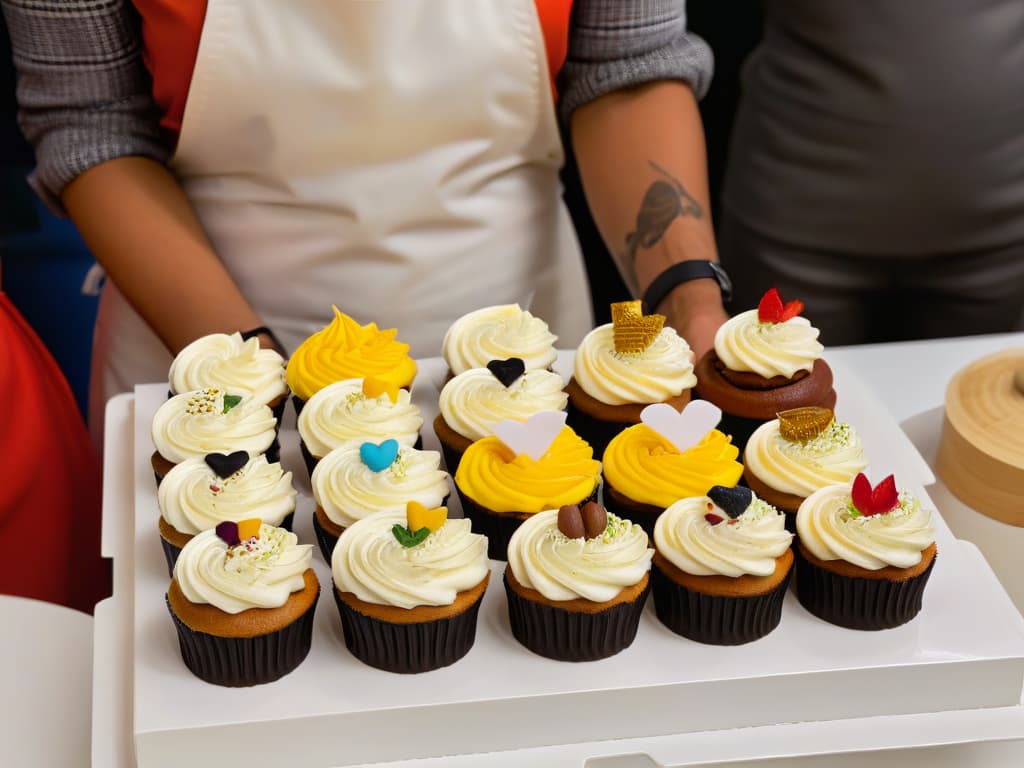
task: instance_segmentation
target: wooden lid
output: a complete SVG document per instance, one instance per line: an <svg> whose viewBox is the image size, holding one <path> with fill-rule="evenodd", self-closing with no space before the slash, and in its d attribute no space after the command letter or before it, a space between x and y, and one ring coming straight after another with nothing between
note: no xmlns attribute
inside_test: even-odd
<svg viewBox="0 0 1024 768"><path fill-rule="evenodd" d="M1007 523L1024 527L1024 348L1015 348L996 353L974 362L957 373L946 390L945 416L936 469L945 484L962 501L977 511Z"/></svg>

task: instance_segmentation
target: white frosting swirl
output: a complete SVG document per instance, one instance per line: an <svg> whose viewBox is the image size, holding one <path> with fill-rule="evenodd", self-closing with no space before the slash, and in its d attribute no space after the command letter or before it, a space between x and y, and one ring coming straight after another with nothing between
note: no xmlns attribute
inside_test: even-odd
<svg viewBox="0 0 1024 768"><path fill-rule="evenodd" d="M778 418L759 426L748 440L744 455L743 463L754 476L771 488L784 493L805 497L824 486L849 482L867 466L860 437L850 424L834 421L822 434L804 443L789 441L780 434Z"/></svg>
<svg viewBox="0 0 1024 768"><path fill-rule="evenodd" d="M558 510L550 509L534 514L521 524L511 537L508 549L508 566L519 583L553 601L562 601L580 598L597 602L607 602L616 597L623 589L637 584L649 570L653 553L646 534L640 526L609 513L608 526L603 534L589 539L583 538L569 539L558 528Z"/></svg>
<svg viewBox="0 0 1024 768"><path fill-rule="evenodd" d="M807 319L801 316L794 317L782 323L761 323L758 319L758 311L754 309L739 314L731 318L719 328L715 335L714 346L717 356L728 369L740 372L753 372L765 378L780 376L791 378L798 370L811 371L815 362L822 354L824 347L817 341L819 330L813 327Z"/></svg>
<svg viewBox="0 0 1024 768"><path fill-rule="evenodd" d="M230 390L209 388L176 395L163 403L154 415L151 427L151 436L156 450L167 460L176 464L192 456L204 456L209 453L243 451L253 454L263 453L271 446L276 436L276 421L270 408L244 396L241 402L225 411L224 396L240 394Z"/></svg>
<svg viewBox="0 0 1024 768"><path fill-rule="evenodd" d="M284 360L277 351L267 348L260 348L258 338L243 340L240 333L229 334L216 333L200 337L181 350L173 360L169 370L169 382L172 393L178 394L209 387L215 387L249 395L256 403L267 404L287 393Z"/></svg>
<svg viewBox="0 0 1024 768"><path fill-rule="evenodd" d="M557 336L551 333L545 321L520 308L518 303L486 307L463 315L450 326L443 341L442 354L452 373L456 375L472 368L484 368L490 360L503 360L515 357L523 360L528 370L550 368L557 356L554 346Z"/></svg>
<svg viewBox="0 0 1024 768"><path fill-rule="evenodd" d="M406 526L405 514L381 513L365 518L345 530L339 539L332 556L332 572L334 583L339 590L352 593L365 602L409 609L419 606L447 606L454 602L457 594L477 586L489 573L486 537L472 533L470 519L450 519L418 545L408 548L399 543L392 532L394 525Z"/></svg>
<svg viewBox="0 0 1024 768"><path fill-rule="evenodd" d="M877 570L887 566L906 568L919 564L922 552L934 541L930 510L922 508L918 500L905 491L900 494L899 506L888 513L864 516L854 509L851 499L851 483L823 487L804 500L797 513L796 526L800 542L819 560L843 560L868 570Z"/></svg>
<svg viewBox="0 0 1024 768"><path fill-rule="evenodd" d="M504 420L524 421L539 411L560 411L566 408L568 397L564 390L564 381L559 374L545 370L527 371L507 388L486 367L468 370L450 379L442 389L439 398L440 411L445 421L455 432L472 441L481 439L491 434L493 425Z"/></svg>
<svg viewBox="0 0 1024 768"><path fill-rule="evenodd" d="M596 327L582 341L575 354L573 375L576 381L585 392L601 402L611 405L635 403L658 403L680 395L684 391L693 387L697 381L693 371L693 353L686 341L679 336L673 328L666 326L643 352L626 354L615 352L613 323Z"/></svg>
<svg viewBox="0 0 1024 768"><path fill-rule="evenodd" d="M335 524L346 527L367 516L383 512L404 514L408 501L416 501L428 509L441 506L450 492L448 473L440 469L440 452L400 447L397 457L390 467L376 473L361 460L359 444L349 444L331 451L316 466L311 477L312 492L317 503Z"/></svg>
<svg viewBox="0 0 1024 768"><path fill-rule="evenodd" d="M258 518L270 525L278 526L295 508L297 492L292 483L292 473L283 471L279 463L269 463L263 454L251 458L244 466L226 478L221 478L208 466L203 457L191 457L177 464L166 474L158 488L158 505L164 519L179 532L192 535L214 527L221 522Z"/></svg>
<svg viewBox="0 0 1024 768"><path fill-rule="evenodd" d="M185 544L174 566L174 576L184 596L192 603L212 605L228 614L236 614L251 608L276 608L285 604L290 594L304 589L304 574L312 564L312 545L298 545L296 534L263 523L260 527L259 537L230 548L211 528L199 533Z"/></svg>
<svg viewBox="0 0 1024 768"><path fill-rule="evenodd" d="M305 404L297 420L297 429L308 450L316 457L323 457L331 450L347 443L370 440L376 442L394 438L402 445L411 447L417 442L423 421L419 408L411 402L409 390L399 389L396 402L392 402L386 393L373 397L368 397L362 393L363 379L348 379L333 383L317 391Z"/></svg>
<svg viewBox="0 0 1024 768"><path fill-rule="evenodd" d="M756 496L741 516L731 520L728 514L705 496L682 499L671 505L658 518L655 525L654 538L658 552L685 573L698 576L715 575L738 577L743 575L770 576L775 572L776 561L790 546L792 535L785 530L785 515ZM723 519L714 525L704 518L710 511Z"/></svg>

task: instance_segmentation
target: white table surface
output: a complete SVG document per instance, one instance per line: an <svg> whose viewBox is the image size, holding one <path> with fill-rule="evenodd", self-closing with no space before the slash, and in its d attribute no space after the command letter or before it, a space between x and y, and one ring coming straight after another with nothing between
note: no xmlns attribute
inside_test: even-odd
<svg viewBox="0 0 1024 768"><path fill-rule="evenodd" d="M992 336L829 349L828 357L854 367L861 379L869 385L928 460L934 453L946 384L956 371L979 357L1012 346L1024 346L1024 333ZM1024 719L1019 711L1007 711L1000 721L992 721L978 744L962 744L914 751L915 758L905 750L872 753L871 765L918 765L913 760L940 768L967 765L989 768L1024 765ZM1024 529L986 530L988 518L960 509L952 520L946 507L951 501L940 502L941 482L929 489L957 537L977 542L987 558L1001 563L1007 547ZM53 665L51 676L39 671L43 698L55 702L63 678L76 669L77 679L89 681L90 662L87 651L83 656L67 658L67 666ZM489 764L517 765L528 759L532 765L581 765L571 746L564 753L547 755L507 753L510 762L489 761ZM768 761L767 766L859 765L863 755L839 755L829 758L790 758ZM859 720L836 726L826 736L836 740L837 751L856 748L858 728L871 727L870 722ZM918 722L910 715L905 728L918 728L923 736L934 732L934 743L941 743L942 718ZM674 751L671 736L638 744L623 744L624 751L647 751L644 747ZM730 732L710 732L687 737L684 749L727 737ZM619 763L590 760L587 764L597 768L655 765L641 757L629 762ZM79 693L71 720L80 723L89 706L87 697ZM1019 566L995 567L997 575L1008 585ZM770 726L784 743L787 726ZM130 713L124 713L126 729L130 732ZM449 764L433 761L422 761L423 766ZM39 762L18 762L10 764L47 765ZM54 708L47 708L52 728ZM23 645L32 649L31 638ZM686 764L698 765L691 757ZM117 764L132 765L130 759ZM74 761L53 764L74 765ZM1 608L6 619L7 605ZM749 755L750 761L762 755ZM115 735L113 740L126 743Z"/></svg>
<svg viewBox="0 0 1024 768"><path fill-rule="evenodd" d="M54 604L0 594L0 679L3 689L0 710L0 764L12 767L51 768L71 768L90 765L93 630L93 619L89 615Z"/></svg>

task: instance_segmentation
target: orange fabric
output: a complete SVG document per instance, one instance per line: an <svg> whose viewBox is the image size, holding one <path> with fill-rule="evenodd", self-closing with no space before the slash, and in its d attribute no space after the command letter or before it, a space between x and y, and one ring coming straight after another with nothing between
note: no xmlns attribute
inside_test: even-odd
<svg viewBox="0 0 1024 768"><path fill-rule="evenodd" d="M153 81L153 98L162 112L161 125L175 134L180 132L189 87L197 55L206 9L206 0L187 2L180 0L132 0L142 19L143 57ZM543 30L553 94L555 79L566 59L572 0L534 0Z"/></svg>
<svg viewBox="0 0 1024 768"><path fill-rule="evenodd" d="M101 513L101 473L97 458L67 381L44 345L7 297L0 291L0 413L0 459L4 465L0 485L0 592L52 602L91 613L96 602L110 594L110 570L100 553Z"/></svg>

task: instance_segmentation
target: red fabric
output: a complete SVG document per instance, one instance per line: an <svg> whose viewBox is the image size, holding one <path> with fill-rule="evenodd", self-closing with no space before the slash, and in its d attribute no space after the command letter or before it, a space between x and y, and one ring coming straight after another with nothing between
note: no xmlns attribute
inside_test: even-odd
<svg viewBox="0 0 1024 768"><path fill-rule="evenodd" d="M173 133L180 132L189 87L197 55L206 9L206 0L194 0L190 2L179 0L133 0L142 19L143 57L152 78L154 99L162 113L161 125ZM535 0L544 36L553 93L556 93L554 81L566 59L572 0Z"/></svg>
<svg viewBox="0 0 1024 768"><path fill-rule="evenodd" d="M68 384L51 355L8 298L0 291L0 467L0 592L52 602L91 613L96 602L110 594L110 569L100 554L101 492L101 468Z"/></svg>

